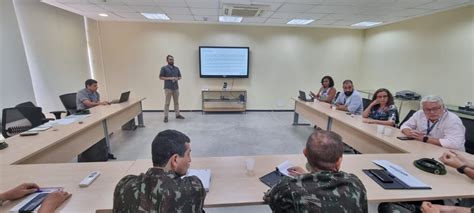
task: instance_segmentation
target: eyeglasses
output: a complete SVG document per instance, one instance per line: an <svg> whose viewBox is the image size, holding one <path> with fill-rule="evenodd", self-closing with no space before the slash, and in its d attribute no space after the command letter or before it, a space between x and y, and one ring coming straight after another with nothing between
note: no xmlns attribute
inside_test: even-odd
<svg viewBox="0 0 474 213"><path fill-rule="evenodd" d="M442 106L437 106L439 107L427 108L423 108L423 111L426 112L436 112L442 108Z"/></svg>

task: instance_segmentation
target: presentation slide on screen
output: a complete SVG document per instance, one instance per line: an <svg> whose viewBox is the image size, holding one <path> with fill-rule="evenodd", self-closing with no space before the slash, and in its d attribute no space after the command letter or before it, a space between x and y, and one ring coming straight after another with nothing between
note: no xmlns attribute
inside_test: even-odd
<svg viewBox="0 0 474 213"><path fill-rule="evenodd" d="M248 48L200 48L200 55L201 75L232 76L246 76L248 73Z"/></svg>

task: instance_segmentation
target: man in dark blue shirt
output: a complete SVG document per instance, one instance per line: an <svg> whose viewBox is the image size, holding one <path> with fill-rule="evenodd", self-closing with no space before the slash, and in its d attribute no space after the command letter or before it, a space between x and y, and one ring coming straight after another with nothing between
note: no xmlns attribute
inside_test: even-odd
<svg viewBox="0 0 474 213"><path fill-rule="evenodd" d="M174 108L177 119L185 119L181 114L180 116L178 99L179 97L179 90L178 81L181 80L181 75L180 71L178 67L174 66L174 60L173 56L169 55L166 58L168 65L162 67L160 71L160 80L164 80L165 100L165 104L164 115L165 113L164 122L167 123L168 121L168 116L171 97L173 97Z"/></svg>

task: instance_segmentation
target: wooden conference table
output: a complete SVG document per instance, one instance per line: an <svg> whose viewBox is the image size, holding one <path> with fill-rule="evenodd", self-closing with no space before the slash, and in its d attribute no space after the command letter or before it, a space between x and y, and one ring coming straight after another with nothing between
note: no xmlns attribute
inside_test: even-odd
<svg viewBox="0 0 474 213"><path fill-rule="evenodd" d="M460 197L474 197L474 181L459 173L454 168L447 168L447 175L439 176L421 171L413 166L413 161L422 157L437 158L447 149L413 141L399 141L393 138L401 133L395 128L389 136L377 134L374 125L364 124L360 118L347 115L343 112L333 111L323 104L319 103L307 103L295 100L295 112L320 126L324 125L344 136L344 141L365 154L359 155L344 155L342 170L357 175L363 182L367 190L369 203L455 198ZM0 166L1 179L0 184L0 189L6 189L26 181L33 181L43 186L61 186L74 195L59 209L63 211L83 211L92 212L97 210L110 211L112 207L114 188L119 179L128 174L138 174L147 170L152 164L150 159L132 161L91 163L83 163L79 164L69 163L26 165L8 165ZM288 159L293 165L305 167L306 161L302 154L295 155L275 155L193 158L191 167L196 169L207 168L212 169L212 176L210 190L206 196L205 207L215 207L253 205L263 204L262 195L270 188L259 181L259 177L275 169L275 166ZM362 169L379 168L370 160L388 160L403 167L407 171L432 187L432 190L385 190L363 173ZM86 188L79 188L78 184L83 177L91 171L101 171L101 175L92 185ZM250 158L255 159L254 175L250 176L245 173L245 160ZM0 212L5 211L14 206L17 202L12 202L0 207ZM470 159L474 160L473 155L463 154Z"/></svg>
<svg viewBox="0 0 474 213"><path fill-rule="evenodd" d="M64 163L69 162L79 154L104 138L108 141L109 133L121 128L121 126L136 116L138 117L139 126L143 126L142 104L141 103L144 98L132 98L127 102L103 106L98 106L90 109L91 114L80 122L76 122L66 125L61 125L57 124L53 127L34 136L24 137L17 135L7 139L6 140L10 147L0 151L0 165L21 164L54 163Z"/></svg>
<svg viewBox="0 0 474 213"><path fill-rule="evenodd" d="M474 181L459 173L454 168L448 168L447 175L441 176L423 172L412 166L413 160L423 157L437 157L433 155L402 154L366 154L362 155L344 155L342 170L357 175L365 185L369 203L415 200L442 199L460 197L474 197ZM5 189L13 187L22 182L35 182L42 186L64 187L66 191L71 192L73 196L58 210L68 212L93 212L97 210L111 211L113 204L113 193L118 180L128 174L138 174L147 170L152 164L150 159L132 161L122 161L97 163L17 165L1 166L0 171L2 178L0 182L0 189ZM205 201L205 208L216 207L252 205L263 204L262 196L269 188L258 180L259 177L273 170L275 166L288 159L293 165L304 166L306 162L302 155L267 155L265 156L245 156L223 157L193 158L191 167L196 169L207 168L212 169L212 176L210 190L207 194ZM398 164L427 184L431 186L432 190L385 190L363 173L362 169L378 168L370 160L384 159ZM82 178L92 171L100 171L101 175L93 184L86 188L80 188L78 184ZM245 160L249 158L255 159L254 175L250 176L245 173ZM0 208L0 212L6 211L14 206L18 201L5 204Z"/></svg>

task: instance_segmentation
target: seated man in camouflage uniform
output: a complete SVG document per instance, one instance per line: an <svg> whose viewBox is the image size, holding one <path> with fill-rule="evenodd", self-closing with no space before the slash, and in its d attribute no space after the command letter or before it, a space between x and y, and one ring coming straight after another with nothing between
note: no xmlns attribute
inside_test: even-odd
<svg viewBox="0 0 474 213"><path fill-rule="evenodd" d="M190 145L190 140L187 136L180 132L175 130L166 130L161 132L157 135L152 143L152 155L153 167L146 172L139 175L128 175L121 179L115 188L113 210L115 212L160 212L164 213L173 212L203 212L203 205L206 193L201 181L195 176L181 178L186 173L190 165L191 159L190 154L191 150Z"/></svg>
<svg viewBox="0 0 474 213"><path fill-rule="evenodd" d="M339 171L342 161L343 147L342 138L337 134L332 132L321 130L316 130L307 140L306 147L303 152L308 161L306 166L309 172L300 167L293 167L289 169L289 173L295 178L286 177L264 195L264 200L274 212L326 212L330 213L343 212L368 212L366 190L364 186L357 176Z"/></svg>

